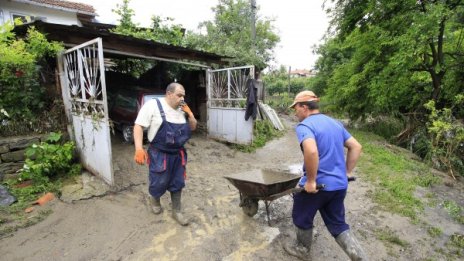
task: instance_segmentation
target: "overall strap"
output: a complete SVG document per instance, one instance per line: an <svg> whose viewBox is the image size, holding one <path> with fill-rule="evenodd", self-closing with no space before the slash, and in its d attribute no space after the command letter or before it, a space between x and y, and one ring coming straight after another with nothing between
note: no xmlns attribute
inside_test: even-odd
<svg viewBox="0 0 464 261"><path fill-rule="evenodd" d="M158 98L156 98L157 104L160 111L161 116L163 121L166 121L166 119L164 111L162 106Z"/></svg>

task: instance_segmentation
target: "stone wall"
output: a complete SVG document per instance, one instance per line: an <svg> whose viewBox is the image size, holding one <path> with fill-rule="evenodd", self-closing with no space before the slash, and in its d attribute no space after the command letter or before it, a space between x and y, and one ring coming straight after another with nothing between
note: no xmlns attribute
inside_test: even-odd
<svg viewBox="0 0 464 261"><path fill-rule="evenodd" d="M46 139L48 135L33 135L31 136L3 137L0 138L0 181L2 181L6 178L13 176L17 173L17 171L23 167L25 160L25 152L26 148L33 144L37 144Z"/></svg>

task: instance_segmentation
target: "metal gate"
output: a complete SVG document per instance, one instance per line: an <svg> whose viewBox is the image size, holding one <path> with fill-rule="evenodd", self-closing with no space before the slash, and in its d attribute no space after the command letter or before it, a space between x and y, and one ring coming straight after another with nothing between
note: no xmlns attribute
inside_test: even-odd
<svg viewBox="0 0 464 261"><path fill-rule="evenodd" d="M245 120L246 100L247 96L246 84L248 80L254 78L254 66L243 66L241 67L227 68L216 70L207 70L207 93L208 97L207 110L208 117L207 121L208 137L239 144L251 144L253 137L253 119L249 117L248 121Z"/></svg>
<svg viewBox="0 0 464 261"><path fill-rule="evenodd" d="M110 185L114 184L109 120L105 79L102 42L101 38L97 38L65 51L61 56L58 61L59 66L63 98L66 112L69 121L72 126L70 130L71 137L76 143L81 162L85 168L94 174L99 176Z"/></svg>

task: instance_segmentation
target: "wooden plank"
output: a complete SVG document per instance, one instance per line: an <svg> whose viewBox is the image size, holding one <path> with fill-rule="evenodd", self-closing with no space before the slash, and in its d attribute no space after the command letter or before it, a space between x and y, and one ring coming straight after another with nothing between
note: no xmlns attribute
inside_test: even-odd
<svg viewBox="0 0 464 261"><path fill-rule="evenodd" d="M260 102L258 102L260 108L264 113L263 115L272 122L273 125L275 129L282 130L284 130L285 129L278 116L274 109L273 109L268 105L264 103Z"/></svg>

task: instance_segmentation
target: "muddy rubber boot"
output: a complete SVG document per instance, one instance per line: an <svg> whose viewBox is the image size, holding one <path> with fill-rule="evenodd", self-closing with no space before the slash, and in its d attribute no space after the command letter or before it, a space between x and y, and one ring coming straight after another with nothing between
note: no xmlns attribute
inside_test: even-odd
<svg viewBox="0 0 464 261"><path fill-rule="evenodd" d="M161 198L155 198L151 196L150 199L152 209L155 215L156 214L160 214L162 211L163 210L161 206L160 199Z"/></svg>
<svg viewBox="0 0 464 261"><path fill-rule="evenodd" d="M175 220L181 225L183 226L187 226L189 223L189 221L185 218L181 212L181 191L177 191L179 192L171 192L172 210L172 215Z"/></svg>
<svg viewBox="0 0 464 261"><path fill-rule="evenodd" d="M340 234L335 238L336 242L341 246L345 253L349 256L351 260L360 260L368 260L368 259L361 246L350 230L346 230Z"/></svg>
<svg viewBox="0 0 464 261"><path fill-rule="evenodd" d="M310 250L312 242L312 229L305 230L297 228L296 233L296 240L289 242L285 242L284 247L285 251L290 255L297 257L302 260L310 260Z"/></svg>

